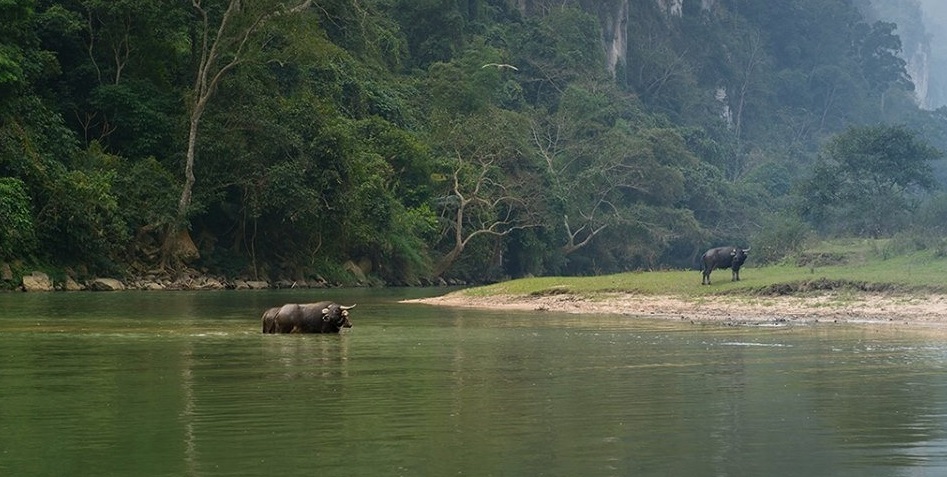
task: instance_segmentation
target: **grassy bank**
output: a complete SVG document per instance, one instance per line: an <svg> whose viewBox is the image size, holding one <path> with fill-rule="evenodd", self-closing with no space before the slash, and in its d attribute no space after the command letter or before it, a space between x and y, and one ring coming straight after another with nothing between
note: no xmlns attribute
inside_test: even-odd
<svg viewBox="0 0 947 477"><path fill-rule="evenodd" d="M702 287L700 271L693 270L643 271L591 277L547 277L519 279L465 290L465 294L472 296L511 295L547 295L564 294L591 295L610 292L627 292L648 295L672 295L690 298L720 294L751 295L791 295L825 291L867 291L910 294L915 293L947 293L947 257L940 248L909 251L890 240L852 240L821 243L778 265L756 266L752 263L752 255L742 270L740 282L730 282L730 270L715 270L711 276L712 285Z"/></svg>

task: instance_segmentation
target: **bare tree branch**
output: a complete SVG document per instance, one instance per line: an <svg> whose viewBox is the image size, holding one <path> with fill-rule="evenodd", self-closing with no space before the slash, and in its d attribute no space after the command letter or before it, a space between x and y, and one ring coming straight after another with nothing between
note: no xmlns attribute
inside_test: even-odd
<svg viewBox="0 0 947 477"><path fill-rule="evenodd" d="M539 221L531 214L529 200L518 191L513 191L508 184L500 182L493 176L499 169L496 165L497 158L485 151L479 150L466 157L461 151L455 151L456 165L452 174L452 186L447 196L440 201L446 205L443 214L447 223L447 231L452 238L452 248L435 267L434 275L439 276L448 270L460 256L473 239L484 235L505 236L515 231L540 226Z"/></svg>

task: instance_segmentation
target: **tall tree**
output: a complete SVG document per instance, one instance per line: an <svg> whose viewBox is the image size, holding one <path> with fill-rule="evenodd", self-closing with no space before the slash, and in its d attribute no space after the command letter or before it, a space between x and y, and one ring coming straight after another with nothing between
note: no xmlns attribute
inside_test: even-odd
<svg viewBox="0 0 947 477"><path fill-rule="evenodd" d="M542 184L524 152L525 124L518 114L491 108L489 110L457 122L448 132L443 142L450 170L444 181L445 185L444 195L439 200L444 228L443 234L448 250L434 267L434 276L439 276L448 271L472 241L481 236L505 236L516 230L540 226L540 216L537 209Z"/></svg>
<svg viewBox="0 0 947 477"><path fill-rule="evenodd" d="M560 250L562 254L569 255L586 246L600 233L620 218L620 204L613 203L618 184L614 179L621 173L616 166L623 154L612 154L623 146L611 147L619 135L610 134L622 107L632 109L631 105L607 91L595 91L592 86L585 88L575 84L569 86L561 97L558 109L554 112L541 111L531 123L531 134L535 149L544 162L551 186L548 196L562 215L553 221L563 225L563 240Z"/></svg>
<svg viewBox="0 0 947 477"><path fill-rule="evenodd" d="M881 236L900 229L913 207L911 195L936 187L930 163L942 154L905 128L900 126L871 126L867 127L853 127L836 136L824 147L811 177L802 184L801 193L804 217L828 232L854 233L863 236Z"/></svg>
<svg viewBox="0 0 947 477"><path fill-rule="evenodd" d="M311 6L313 0L300 0L288 6L276 1L262 1L245 3L239 0L229 0L225 9L221 14L214 3L209 5L202 0L192 0L192 5L198 17L194 41L194 50L198 57L193 85L189 93L190 101L188 137L185 161L184 182L177 210L176 220L169 228L164 241L162 262L166 265L169 260L177 260L192 257L195 251L185 226L191 205L193 189L195 182L194 167L200 122L223 77L229 72L248 59L257 35L270 20L282 15L303 12Z"/></svg>
<svg viewBox="0 0 947 477"><path fill-rule="evenodd" d="M58 55L64 70L70 72L55 85L62 95L58 103L64 116L86 143L99 142L107 152L136 160L150 156L166 158L175 147L176 130L184 109L180 95L185 86L175 83L182 68L187 68L188 53L181 45L180 39L186 35L191 6L172 0L157 0L146 2L131 0L79 0L67 5L75 10L66 12L74 18L75 31L59 29L55 36L45 40L59 46Z"/></svg>
<svg viewBox="0 0 947 477"><path fill-rule="evenodd" d="M914 91L914 84L907 71L907 62L901 58L902 46L900 37L893 32L898 28L896 24L888 22L878 21L871 25L863 24L856 24L855 56L862 69L862 73L872 90L881 96L880 106L881 112L885 112L887 93L892 88L908 91Z"/></svg>

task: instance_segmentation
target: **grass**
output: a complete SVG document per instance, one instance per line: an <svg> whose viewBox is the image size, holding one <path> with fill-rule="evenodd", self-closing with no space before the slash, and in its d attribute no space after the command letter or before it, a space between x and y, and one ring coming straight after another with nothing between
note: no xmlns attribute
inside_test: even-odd
<svg viewBox="0 0 947 477"><path fill-rule="evenodd" d="M849 292L872 291L907 294L934 293L947 293L947 257L933 250L911 251L892 256L890 242L882 240L848 240L821 243L806 250L797 257L796 263L754 267L751 258L741 271L741 282L730 282L731 272L727 270L715 270L711 276L712 285L702 287L700 270L682 270L633 272L591 277L544 277L519 279L468 289L462 292L471 296L576 294L585 296L613 292L661 295L673 295L696 299L706 296L725 294L756 296L799 294L832 290Z"/></svg>

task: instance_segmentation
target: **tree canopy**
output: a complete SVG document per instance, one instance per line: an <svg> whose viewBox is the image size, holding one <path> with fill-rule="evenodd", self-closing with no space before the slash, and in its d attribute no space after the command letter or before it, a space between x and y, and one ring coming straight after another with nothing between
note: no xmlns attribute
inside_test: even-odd
<svg viewBox="0 0 947 477"><path fill-rule="evenodd" d="M484 281L528 274L587 274L669 266L691 266L702 249L715 244L801 237L800 223L822 233L882 235L933 219L917 212L944 178L936 148L947 147L947 112L921 110L912 99L915 79L908 75L896 23L865 16L848 0L728 0L684 3L679 12L651 0L579 1L272 1L195 0L189 1L11 0L0 3L0 214L7 225L0 236L0 260L67 268L74 274L139 274L162 267L267 279L345 276L343 263L353 262L378 283L415 284L437 277Z"/></svg>
<svg viewBox="0 0 947 477"><path fill-rule="evenodd" d="M919 194L933 189L936 185L931 166L932 161L940 158L942 154L917 138L915 134L901 126L868 126L850 128L836 136L824 146L810 178L802 183L803 216L810 219L818 226L859 236L883 236L898 231L910 223L910 217L918 203Z"/></svg>

